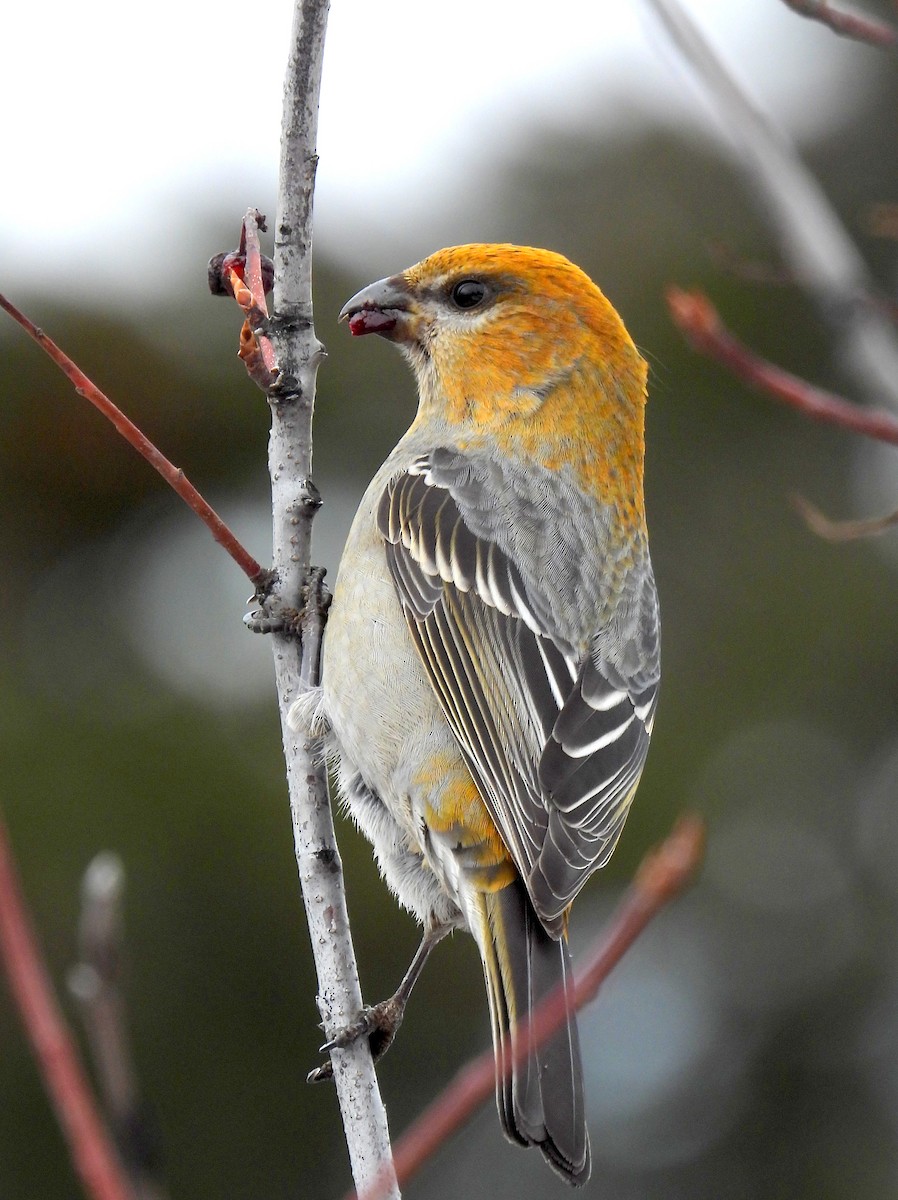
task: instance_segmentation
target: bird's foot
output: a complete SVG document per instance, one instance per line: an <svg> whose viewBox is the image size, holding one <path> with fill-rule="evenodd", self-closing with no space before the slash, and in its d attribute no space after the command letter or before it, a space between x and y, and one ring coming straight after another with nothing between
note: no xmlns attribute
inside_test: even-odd
<svg viewBox="0 0 898 1200"><path fill-rule="evenodd" d="M301 590L301 604L299 608L282 605L273 596L256 594L253 599L260 603L260 607L244 616L243 621L249 631L262 634L279 633L301 637L304 629L313 621L324 623L332 598L331 594L324 584L325 568L311 567Z"/></svg>
<svg viewBox="0 0 898 1200"><path fill-rule="evenodd" d="M301 592L303 619L308 620L315 617L325 620L333 598L332 594L324 583L327 568L311 566Z"/></svg>
<svg viewBox="0 0 898 1200"><path fill-rule="evenodd" d="M298 610L287 606L281 607L268 603L264 607L246 614L243 618L244 625L252 632L262 634L281 633L291 635L301 635L302 621L302 613Z"/></svg>
<svg viewBox="0 0 898 1200"><path fill-rule="evenodd" d="M335 1049L344 1049L363 1036L367 1036L374 1061L378 1061L390 1047L403 1020L407 997L397 993L386 1000L372 1006L366 1006L355 1021L346 1026L320 1048L320 1052L328 1054ZM333 1078L334 1070L332 1061L328 1060L311 1071L307 1077L307 1082L316 1083Z"/></svg>

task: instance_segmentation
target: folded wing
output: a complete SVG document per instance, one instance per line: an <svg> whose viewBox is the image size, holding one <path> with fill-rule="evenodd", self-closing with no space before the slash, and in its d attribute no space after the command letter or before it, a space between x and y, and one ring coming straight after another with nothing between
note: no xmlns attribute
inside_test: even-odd
<svg viewBox="0 0 898 1200"><path fill-rule="evenodd" d="M520 473L479 456L437 447L389 483L376 514L391 571L415 644L443 710L545 927L558 936L565 911L592 871L608 861L620 833L645 760L657 699L659 626L657 598L647 552L639 539L623 548L610 542L608 514L558 475L533 468Z"/></svg>

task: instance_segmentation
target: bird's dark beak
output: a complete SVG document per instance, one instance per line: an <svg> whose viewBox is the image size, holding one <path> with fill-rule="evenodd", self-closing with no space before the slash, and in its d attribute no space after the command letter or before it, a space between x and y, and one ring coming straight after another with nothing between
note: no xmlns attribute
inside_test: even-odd
<svg viewBox="0 0 898 1200"><path fill-rule="evenodd" d="M410 310L410 288L401 274L371 284L359 292L346 303L339 314L339 321L347 320L351 333L355 336L376 333L393 340L392 335L402 314Z"/></svg>

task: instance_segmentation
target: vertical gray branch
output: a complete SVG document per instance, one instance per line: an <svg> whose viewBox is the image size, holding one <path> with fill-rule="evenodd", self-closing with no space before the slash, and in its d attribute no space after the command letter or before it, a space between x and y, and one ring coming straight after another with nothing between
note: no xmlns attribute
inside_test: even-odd
<svg viewBox="0 0 898 1200"><path fill-rule="evenodd" d="M324 353L313 328L311 285L311 221L317 157L315 152L320 84L328 0L297 0L285 92L278 207L275 228L274 312L270 332L278 367L278 380L269 397L272 415L269 455L273 509L273 562L276 574L272 599L281 606L299 608L310 562L311 523L319 503L311 478L311 429L317 369ZM305 665L298 640L278 633L272 636L297 861L319 984L318 1000L328 1038L356 1017L362 1002L347 913L340 860L327 793L325 770L312 738L295 734L286 720L289 707L304 687L316 684L318 648L314 631L305 635ZM367 1041L362 1039L346 1049L333 1052L334 1074L356 1188L361 1194L386 1172L392 1186L384 1195L398 1198L386 1119Z"/></svg>
<svg viewBox="0 0 898 1200"><path fill-rule="evenodd" d="M69 974L69 988L79 1003L107 1119L115 1138L122 1162L129 1176L135 1200L166 1200L167 1193L159 1177L158 1140L153 1117L141 1100L128 1037L125 1000L121 985L121 963L124 935L122 910L125 875L121 861L114 854L100 853L89 864L83 882L78 936L80 960Z"/></svg>
<svg viewBox="0 0 898 1200"><path fill-rule="evenodd" d="M777 130L746 94L677 0L646 0L713 101L726 130L740 154L749 181L780 241L782 253L800 284L815 298L846 362L866 395L898 407L898 338L888 319L869 301L874 286L865 262L822 190L782 131Z"/></svg>

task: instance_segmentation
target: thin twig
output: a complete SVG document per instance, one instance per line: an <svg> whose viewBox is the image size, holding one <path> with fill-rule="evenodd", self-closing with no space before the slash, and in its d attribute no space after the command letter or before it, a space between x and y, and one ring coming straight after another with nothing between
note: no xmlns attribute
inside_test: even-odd
<svg viewBox="0 0 898 1200"><path fill-rule="evenodd" d="M709 255L717 268L733 277L752 284L774 288L797 287L797 281L789 271L777 265L740 257L722 242L710 239L707 244ZM895 216L898 206L880 205L873 208L868 222L871 235L894 238L898 236ZM882 315L894 326L898 321L898 302L877 290L858 297L858 302L865 304Z"/></svg>
<svg viewBox="0 0 898 1200"><path fill-rule="evenodd" d="M714 111L740 155L746 183L755 194L765 216L779 240L783 258L797 282L813 297L837 347L866 397L898 409L898 337L891 323L879 309L866 301L877 290L865 262L824 193L783 132L753 103L678 0L646 0L710 97Z"/></svg>
<svg viewBox="0 0 898 1200"><path fill-rule="evenodd" d="M165 1191L158 1177L158 1143L154 1122L140 1098L127 1029L125 1002L120 983L124 932L122 906L125 878L122 861L114 854L101 853L90 862L83 879L78 936L80 960L69 974L69 987L80 1006L107 1119L115 1137L123 1165L130 1178L136 1200L165 1200Z"/></svg>
<svg viewBox="0 0 898 1200"><path fill-rule="evenodd" d="M754 284L759 284L771 287L794 287L796 282L793 276L782 266L757 260L752 260L739 256L722 240L708 239L707 248L712 261L719 270L726 272L735 278Z"/></svg>
<svg viewBox="0 0 898 1200"><path fill-rule="evenodd" d="M898 511L875 518L835 521L831 519L804 497L794 493L790 498L794 506L811 530L819 536L832 542L843 542L861 539L878 535L898 526Z"/></svg>
<svg viewBox="0 0 898 1200"><path fill-rule="evenodd" d="M737 377L796 409L812 419L832 424L887 443L898 445L898 420L886 411L862 408L834 394L818 388L767 361L746 346L724 325L717 311L701 292L687 292L671 286L667 291L667 302L673 319L695 349L723 364Z"/></svg>
<svg viewBox="0 0 898 1200"><path fill-rule="evenodd" d="M703 822L694 815L683 816L664 843L648 853L603 934L585 954L575 982L574 1006L578 1011L594 998L605 980L650 921L691 882L703 858L705 838ZM496 1082L496 1063L491 1049L466 1064L444 1090L398 1139L393 1150L398 1181L405 1185L431 1157L494 1093ZM544 1000L534 1012L530 1022L521 1029L505 1064L508 1075L532 1050L534 1044L542 1044L568 1019L568 1000L562 987ZM387 1193L375 1187L361 1196L361 1200L379 1200ZM357 1200L353 1193L345 1200Z"/></svg>
<svg viewBox="0 0 898 1200"><path fill-rule="evenodd" d="M782 0L789 8L801 15L825 24L836 34L873 45L887 48L895 45L898 40L898 31L892 26L869 16L833 6L826 0Z"/></svg>
<svg viewBox="0 0 898 1200"><path fill-rule="evenodd" d="M6 296L0 295L0 306L23 328L69 379L78 393L86 399L110 421L122 437L145 459L204 522L214 538L227 552L256 587L266 579L266 573L259 563L246 551L229 528L186 477L181 469L174 466L147 437L81 370L56 344L48 335L27 317Z"/></svg>
<svg viewBox="0 0 898 1200"><path fill-rule="evenodd" d="M44 1083L67 1141L75 1170L91 1200L135 1200L107 1131L99 1115L70 1032L57 1004L18 879L5 824L0 816L0 950L12 992L35 1053Z"/></svg>

